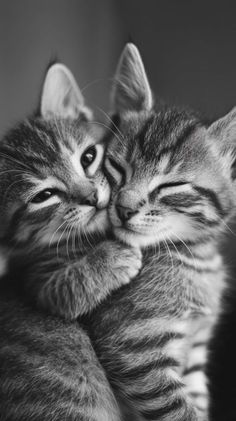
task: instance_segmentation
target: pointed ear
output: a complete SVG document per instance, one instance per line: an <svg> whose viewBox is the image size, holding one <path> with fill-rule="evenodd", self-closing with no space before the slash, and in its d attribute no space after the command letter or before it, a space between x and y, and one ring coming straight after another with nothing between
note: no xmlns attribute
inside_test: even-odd
<svg viewBox="0 0 236 421"><path fill-rule="evenodd" d="M111 104L112 112L117 113L121 113L124 111L140 111L145 110L149 111L153 105L153 98L148 80L141 57L138 50L134 44L128 43L124 49L119 62L115 76L115 80L112 91L111 100Z"/></svg>
<svg viewBox="0 0 236 421"><path fill-rule="evenodd" d="M227 115L221 118L215 122L208 128L208 132L209 136L217 141L217 145L220 151L221 156L225 158L226 165L230 168L231 176L234 181L236 178L236 107L234 107Z"/></svg>
<svg viewBox="0 0 236 421"><path fill-rule="evenodd" d="M91 119L92 115L92 111L85 106L83 97L74 77L68 68L64 64L57 63L50 67L46 75L42 90L40 111L42 118L49 119L53 117L77 119L82 116L86 119Z"/></svg>

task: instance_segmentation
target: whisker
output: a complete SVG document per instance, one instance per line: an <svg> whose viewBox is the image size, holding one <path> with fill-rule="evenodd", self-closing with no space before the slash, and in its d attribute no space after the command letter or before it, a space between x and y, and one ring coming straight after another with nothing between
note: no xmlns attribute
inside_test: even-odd
<svg viewBox="0 0 236 421"><path fill-rule="evenodd" d="M24 163L20 161L19 161L15 158L10 155L8 155L0 151L0 157L7 159L16 164L20 165L20 167L24 167L25 168L32 174L32 169Z"/></svg>
<svg viewBox="0 0 236 421"><path fill-rule="evenodd" d="M19 169L10 169L12 170L9 170L1 171L0 174L1 175L8 173L7 174L14 172L18 174L19 172L19 174L28 175L32 175L28 173L23 170Z"/></svg>
<svg viewBox="0 0 236 421"><path fill-rule="evenodd" d="M236 236L236 234L228 225L221 217L220 219L221 221L226 227L230 232L232 234L235 236Z"/></svg>
<svg viewBox="0 0 236 421"><path fill-rule="evenodd" d="M174 266L173 257L167 242L164 238L164 243L167 249L171 259L171 263L172 273L174 270Z"/></svg>
<svg viewBox="0 0 236 421"><path fill-rule="evenodd" d="M67 223L67 221L63 221L62 224L59 225L59 226L54 232L51 237L49 244L49 249L51 246L51 244L53 239L56 234L60 229L60 227L61 229L63 225Z"/></svg>
<svg viewBox="0 0 236 421"><path fill-rule="evenodd" d="M66 247L68 259L70 260L69 248L69 244L70 236L73 226L73 224L68 224L68 231L66 243Z"/></svg>
<svg viewBox="0 0 236 421"><path fill-rule="evenodd" d="M65 232L68 227L68 225L67 221L65 221L67 224L65 228L63 229L62 233L57 242L57 248L56 246L57 253L57 257L59 261L59 246L60 242L63 237Z"/></svg>
<svg viewBox="0 0 236 421"><path fill-rule="evenodd" d="M182 266L183 266L183 262L181 254L180 254L178 249L174 243L168 235L168 239L171 243L175 249L178 255Z"/></svg>
<svg viewBox="0 0 236 421"><path fill-rule="evenodd" d="M81 89L81 93L82 93L89 87L93 85L98 83L99 82L106 82L114 79L112 78L98 78L88 83Z"/></svg>
<svg viewBox="0 0 236 421"><path fill-rule="evenodd" d="M96 107L99 111L103 113L108 120L109 121L110 121L113 126L118 132L123 140L125 140L125 137L124 136L118 127L114 122L110 116L102 109L100 107L96 106Z"/></svg>
<svg viewBox="0 0 236 421"><path fill-rule="evenodd" d="M74 258L78 257L76 255L76 229L77 221L78 220L74 221L73 227L72 238L72 248L73 256Z"/></svg>
<svg viewBox="0 0 236 421"><path fill-rule="evenodd" d="M4 194L3 199L3 203L7 197L8 193L12 187L12 186L17 184L18 183L22 183L22 182L21 178L20 180L17 180L10 184L10 186L9 186Z"/></svg>
<svg viewBox="0 0 236 421"><path fill-rule="evenodd" d="M193 262L196 270L197 266L197 263L195 258L191 250L184 241L185 240L183 240L179 237L178 236L176 233L173 233L174 236L176 236L178 240L182 243L189 252L193 260Z"/></svg>
<svg viewBox="0 0 236 421"><path fill-rule="evenodd" d="M93 120L94 121L90 121L87 123L96 124L97 124L104 127L110 131L116 138L119 142L119 143L123 144L122 140L121 140L117 134L118 133L113 132L115 131L110 128L110 127L103 123Z"/></svg>

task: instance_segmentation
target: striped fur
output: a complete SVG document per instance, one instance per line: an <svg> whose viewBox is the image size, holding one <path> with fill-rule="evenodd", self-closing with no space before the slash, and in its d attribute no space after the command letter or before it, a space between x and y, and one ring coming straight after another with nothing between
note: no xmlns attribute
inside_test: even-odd
<svg viewBox="0 0 236 421"><path fill-rule="evenodd" d="M77 323L67 323L57 318L49 317L34 310L12 291L6 294L1 287L0 304L0 334L1 338L0 355L0 421L41 421L45 420L52 421L59 420L80 421L120 421L120 416L118 406L104 372L96 357L89 339L87 335Z"/></svg>
<svg viewBox="0 0 236 421"><path fill-rule="evenodd" d="M207 345L218 316L226 273L218 247L223 233L235 206L234 168L236 110L207 128L192 112L164 106L154 108L146 78L136 81L136 77L142 77L144 71L138 51L133 45L128 45L122 56L113 93L113 110L119 113L114 118L115 136L110 140L105 161L105 172L112 186L112 195L109 208L109 214L116 236L125 243L143 249L144 257L141 272L132 283L115 292L110 300L101 306L89 320L91 336L97 354L119 399L135 414L134 419L167 421L208 421L207 379L204 374L204 366L207 356Z"/></svg>
<svg viewBox="0 0 236 421"><path fill-rule="evenodd" d="M231 213L235 201L231 171L233 153L230 147L222 148L219 143L224 124L214 125L208 129L191 113L165 107L154 110L151 92L142 66L134 75L142 79L135 83L135 78L124 98L113 102L119 113L116 137L109 142L105 164L105 172L113 188L109 211L109 215L117 238L129 246L107 241L90 252L80 255L80 248L88 244L72 238L71 247L68 242L58 250L53 247L53 259L50 252L45 252L44 244L48 245L48 236L38 236L40 223L45 225L45 220L54 221L58 202L53 201L50 213L43 205L35 218L26 217L26 207L17 208L10 216L15 220L6 221L11 228L7 240L16 241L18 231L25 234L20 238L21 250L15 258L15 270L25 250L23 246L31 238L36 238L35 246L42 245L27 253L25 261L28 289L35 299L41 297L39 304L64 317L72 319L79 315L83 315L103 301L88 317L83 318L92 340L94 348L116 396L115 402L111 390L104 396L105 406L100 412L99 395L92 415L87 411L86 416L90 419L120 419L119 411L115 404L119 402L124 418L138 420L182 421L207 420L207 412L188 379L191 373L196 339L204 327L207 332L207 340L218 313L225 272L218 249L219 238ZM64 177L72 179L65 164L59 175L57 152L62 157L72 147L67 135L63 149L51 151L57 165L52 166L53 159L49 159L48 165L43 167L59 180ZM114 90L113 96L122 95L128 79L127 64L137 65L134 47L128 48L128 61L125 54L118 71L125 69L125 78L122 82L122 89ZM42 136L38 136L36 141L32 130L30 138L37 149L38 138L48 139L48 126L54 134L56 127L50 120L43 124ZM64 212L66 219L74 221L75 209L70 205ZM140 246L143 250L143 267L131 285L128 280L136 274L140 266ZM3 143L4 147L19 137L21 130L8 137ZM33 166L43 158L34 153L31 162ZM73 158L69 165L80 174ZM111 285L101 294L107 282L112 280ZM80 192L76 199L83 200L85 194ZM65 257L65 251L70 256L74 254L70 262ZM112 289L116 290L108 299L104 299ZM202 359L196 363L195 368L202 367ZM80 300L84 291L86 305ZM70 191L69 197L75 199L74 192ZM15 195L14 189L11 193L12 204ZM102 381L101 395L106 387ZM80 146L85 147L83 135ZM141 87L141 98L136 98ZM30 230L24 230L30 221ZM82 134L87 133L81 124ZM33 256L36 251L39 262ZM60 251L57 259L55 251ZM14 396L16 391L11 384Z"/></svg>
<svg viewBox="0 0 236 421"><path fill-rule="evenodd" d="M110 291L129 281L138 272L141 262L139 253L117 243L107 240L97 248L91 248L92 237L97 241L103 237L107 227L107 214L105 208L109 199L109 187L101 168L104 146L94 132L94 125L87 120L88 110L83 103L83 99L73 78L68 69L61 65L57 65L49 70L44 86L40 116L25 121L12 130L0 142L0 215L1 219L0 234L1 256L0 311L0 421L62 421L119 421L121 417L119 407L103 370L95 354L87 334L77 322L69 323L37 312L35 304L70 320L93 309ZM102 267L108 274L106 278L102 276Z"/></svg>

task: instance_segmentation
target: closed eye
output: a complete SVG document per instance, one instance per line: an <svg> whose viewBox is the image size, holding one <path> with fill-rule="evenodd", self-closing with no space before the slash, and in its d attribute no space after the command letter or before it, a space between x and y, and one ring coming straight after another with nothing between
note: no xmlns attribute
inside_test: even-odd
<svg viewBox="0 0 236 421"><path fill-rule="evenodd" d="M122 185L125 183L126 177L126 172L124 168L116 161L112 158L111 157L107 157L105 161L104 167L105 169L105 175L107 176L108 180L109 181L117 183L121 185Z"/></svg>
<svg viewBox="0 0 236 421"><path fill-rule="evenodd" d="M180 181L176 182L172 182L160 184L158 187L159 190L166 188L175 187L181 186L189 184L190 183L188 183L185 181Z"/></svg>
<svg viewBox="0 0 236 421"><path fill-rule="evenodd" d="M188 182L184 181L175 181L177 182L173 182L163 183L157 186L154 190L150 192L149 196L150 200L154 199L162 190L167 189L182 187L183 186L188 186L189 184ZM178 192L178 190L177 188L176 191L176 195ZM181 191L181 190L179 191L180 193Z"/></svg>

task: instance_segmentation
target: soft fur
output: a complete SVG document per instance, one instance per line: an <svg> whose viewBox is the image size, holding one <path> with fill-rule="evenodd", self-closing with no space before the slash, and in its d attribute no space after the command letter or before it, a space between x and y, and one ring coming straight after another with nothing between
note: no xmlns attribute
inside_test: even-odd
<svg viewBox="0 0 236 421"><path fill-rule="evenodd" d="M0 417L2 421L33 420L96 420L119 421L120 411L105 375L95 355L87 335L78 324L68 324L41 314L24 305L27 301L36 308L44 308L66 319L74 320L78 316L93 310L111 291L130 281L137 273L141 264L141 253L116 241L104 239L108 224L106 208L109 200L110 188L102 170L104 147L98 127L89 120L92 114L84 104L83 98L72 75L65 66L57 64L48 70L43 89L40 115L20 123L3 138L0 145L0 213L1 275L7 274L1 282L3 289L1 296L0 327L1 344L0 353Z"/></svg>
<svg viewBox="0 0 236 421"><path fill-rule="evenodd" d="M191 111L165 106L155 106L139 54L135 46L128 45L122 55L118 68L112 102L115 136L110 139L105 160L105 172L112 187L109 214L115 235L126 244L142 247L144 255L142 271L132 283L114 293L111 299L103 304L88 321L93 344L117 396L136 414L133 419L185 421L208 419L208 398L204 368L207 356L207 345L220 310L221 297L226 275L219 248L220 240L235 207L235 135L236 113L235 108L226 116L208 127Z"/></svg>
<svg viewBox="0 0 236 421"><path fill-rule="evenodd" d="M225 277L225 271L218 248L220 237L235 205L234 182L234 143L235 111L207 128L192 112L166 107L154 108L153 98L139 53L133 45L128 45L121 58L113 91L112 109L115 113L113 127L116 135L108 142L104 169L112 188L109 213L115 235L123 243L107 240L89 251L89 241L80 229L80 237L75 239L69 234L64 244L57 238L52 252L47 248L51 241L50 236L44 236L39 228L24 237L15 234L22 231L21 212L12 226L17 228L9 232L6 225L7 239L25 245L13 253L16 268L21 266L23 256L26 289L39 305L52 312L71 319L83 314L93 345L126 419L166 420L179 421L207 420L207 393L203 371L206 355L206 345L220 308L220 299ZM65 212L66 221L74 221L79 228L78 211L73 202ZM60 194L55 193L46 229L50 229L57 213L52 214L53 206L58 210ZM94 207L94 193L79 195L79 205ZM141 257L137 247L143 249L144 259L141 273L129 284L130 278L136 275L140 267ZM86 222L86 234L93 227L99 212ZM202 389L196 391L192 375L203 376L199 384ZM69 167L64 166L59 178L66 175ZM29 253L29 245L38 245ZM98 235L101 226L99 222L99 229L91 230ZM34 190L28 201L38 193ZM76 186L84 185L79 178ZM46 110L45 119L52 115ZM46 213L43 205L39 214ZM29 213L24 223L30 222ZM112 399L107 403L110 411ZM51 116L46 124L52 124ZM92 176L95 180L96 170ZM48 171L54 168L51 164Z"/></svg>

